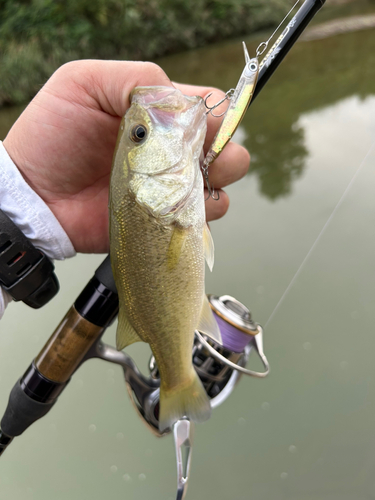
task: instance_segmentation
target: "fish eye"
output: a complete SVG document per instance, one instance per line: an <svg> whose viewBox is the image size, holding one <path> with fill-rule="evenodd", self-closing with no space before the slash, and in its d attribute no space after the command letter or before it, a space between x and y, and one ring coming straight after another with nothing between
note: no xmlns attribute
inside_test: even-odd
<svg viewBox="0 0 375 500"><path fill-rule="evenodd" d="M138 143L143 142L147 135L147 130L145 126L140 124L136 124L132 129L130 137L133 142Z"/></svg>
<svg viewBox="0 0 375 500"><path fill-rule="evenodd" d="M255 63L251 63L250 66L250 70L252 71L256 71L257 69L257 65Z"/></svg>

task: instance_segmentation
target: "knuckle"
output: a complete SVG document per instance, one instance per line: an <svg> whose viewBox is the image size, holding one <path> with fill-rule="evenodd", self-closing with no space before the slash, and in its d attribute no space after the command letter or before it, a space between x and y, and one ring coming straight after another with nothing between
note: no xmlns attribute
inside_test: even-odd
<svg viewBox="0 0 375 500"><path fill-rule="evenodd" d="M58 76L62 75L63 76L69 75L75 72L80 70L84 61L69 61L61 66L55 71L54 75Z"/></svg>
<svg viewBox="0 0 375 500"><path fill-rule="evenodd" d="M88 61L82 60L80 61L70 61L64 64L58 68L50 78L49 83L56 84L58 83L66 85L69 88L73 81L81 79L85 74L86 76L89 72L87 71Z"/></svg>
<svg viewBox="0 0 375 500"><path fill-rule="evenodd" d="M165 77L166 75L163 69L158 65L156 63L147 61L148 62L142 62L143 70L144 68L145 73L150 74L152 74L156 76Z"/></svg>
<svg viewBox="0 0 375 500"><path fill-rule="evenodd" d="M163 85L168 86L172 85L168 77L161 67L156 64L152 62L135 62L136 66L137 80L137 85L146 86Z"/></svg>

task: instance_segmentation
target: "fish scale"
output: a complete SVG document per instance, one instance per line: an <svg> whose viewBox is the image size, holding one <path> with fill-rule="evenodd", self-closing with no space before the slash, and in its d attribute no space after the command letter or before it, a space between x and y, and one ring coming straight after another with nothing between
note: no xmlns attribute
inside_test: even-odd
<svg viewBox="0 0 375 500"><path fill-rule="evenodd" d="M193 367L191 356L195 330L201 324L202 311L207 334L218 338L218 329L204 294L205 244L208 229L205 222L203 179L200 173L199 159L206 131L205 107L201 98L184 96L175 89L157 87L150 90L142 88L134 90L132 104L121 126L111 175L110 218L111 261L119 297L120 308L117 335L118 349L137 341L149 342L159 368L161 379L160 406L160 429L168 428L178 419L186 416L196 421L206 420L210 415L210 405L205 391ZM141 125L146 131L146 138L138 142L131 134Z"/></svg>

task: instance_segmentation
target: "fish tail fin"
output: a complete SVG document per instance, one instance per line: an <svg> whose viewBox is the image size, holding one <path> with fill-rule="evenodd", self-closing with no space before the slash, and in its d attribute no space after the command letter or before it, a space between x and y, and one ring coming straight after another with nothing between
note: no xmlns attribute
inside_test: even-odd
<svg viewBox="0 0 375 500"><path fill-rule="evenodd" d="M192 371L191 382L183 388L179 387L170 389L161 387L160 392L159 428L161 432L172 427L175 422L181 418L186 417L195 422L202 422L208 420L211 415L211 408L208 396L199 378L194 369Z"/></svg>

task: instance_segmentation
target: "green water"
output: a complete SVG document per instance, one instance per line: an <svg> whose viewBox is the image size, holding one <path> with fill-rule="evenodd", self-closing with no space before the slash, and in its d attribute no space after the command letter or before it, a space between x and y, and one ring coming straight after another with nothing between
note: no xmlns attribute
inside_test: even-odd
<svg viewBox="0 0 375 500"><path fill-rule="evenodd" d="M245 179L228 188L232 206L224 219L211 224L216 249L214 273L207 276L207 293L232 294L251 308L255 320L265 326L265 349L273 369L267 380L243 379L231 398L214 411L211 421L197 427L188 499L243 500L375 500L375 368L373 363L375 310L375 195L375 31L364 31L296 45L248 112L236 138L252 151L252 169ZM90 361L77 372L53 410L13 443L1 459L0 476L0 500L123 500L174 500L176 476L172 438L155 439L136 417L125 390L121 369L98 361ZM58 296L41 311L33 311L19 303L10 305L0 325L0 415L5 408L8 394L104 256L80 256L56 266L62 289ZM236 41L161 60L160 64L172 78L191 83L214 85L226 89L234 86L243 66L242 46ZM0 131L3 137L18 111L8 110L0 112ZM149 355L147 346L137 345L129 349L143 367ZM106 333L106 341L114 343L114 326ZM259 41L250 38L248 43L251 54Z"/></svg>

